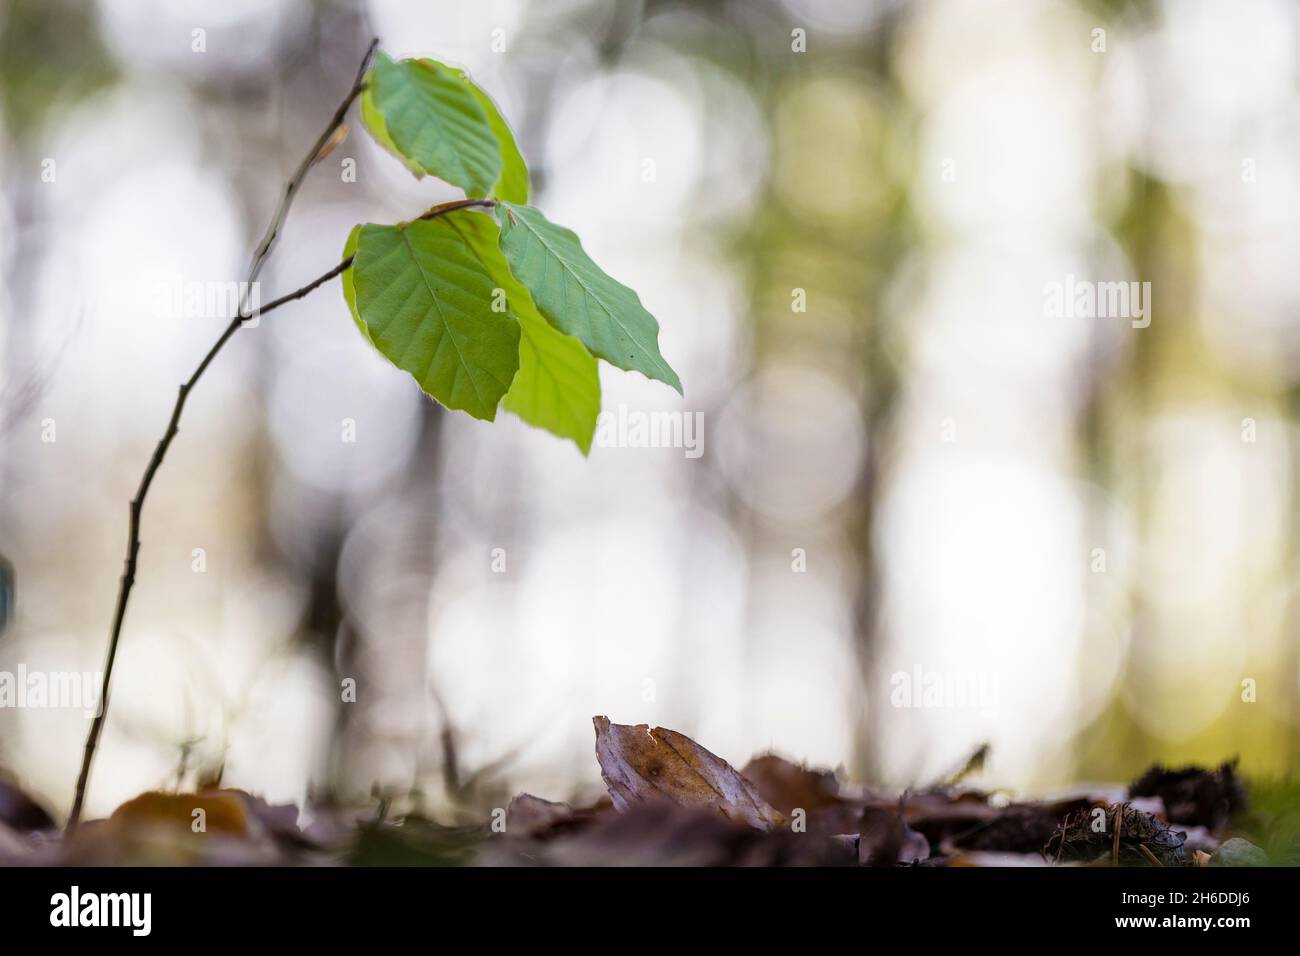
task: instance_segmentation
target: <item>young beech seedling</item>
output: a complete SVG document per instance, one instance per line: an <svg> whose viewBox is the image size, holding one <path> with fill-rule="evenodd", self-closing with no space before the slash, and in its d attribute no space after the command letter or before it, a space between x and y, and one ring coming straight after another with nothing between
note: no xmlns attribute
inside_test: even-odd
<svg viewBox="0 0 1300 956"><path fill-rule="evenodd" d="M681 392L681 383L658 349L658 323L642 305L636 293L609 276L586 253L576 235L529 205L529 173L511 132L491 98L460 71L429 59L395 61L380 51L362 94L361 114L368 131L417 176L432 175L462 189L467 198L436 206L408 223L358 225L347 238L343 292L362 333L389 360L412 375L424 391L448 407L491 421L500 407L589 451L601 403L596 359L661 380Z"/></svg>
<svg viewBox="0 0 1300 956"><path fill-rule="evenodd" d="M425 393L447 407L492 422L501 408L589 452L601 404L597 360L659 380L681 393L681 381L659 351L657 323L633 291L607 274L586 254L577 236L529 204L529 172L511 131L492 99L460 70L429 59L394 60L376 49L371 43L352 88L288 184L251 265L246 289L257 279L307 172L342 140L344 117L359 95L361 119L368 132L416 176L432 175L464 191L465 198L440 204L403 223L357 225L347 237L341 262L305 286L260 308L259 316L302 297L339 275L344 297L361 334L388 360L411 375ZM187 397L225 343L250 316L247 299L180 390L167 426L131 502L127 555L111 630L99 708L89 730L68 828L80 819L95 749L107 714L110 679L137 563L143 502L178 428Z"/></svg>

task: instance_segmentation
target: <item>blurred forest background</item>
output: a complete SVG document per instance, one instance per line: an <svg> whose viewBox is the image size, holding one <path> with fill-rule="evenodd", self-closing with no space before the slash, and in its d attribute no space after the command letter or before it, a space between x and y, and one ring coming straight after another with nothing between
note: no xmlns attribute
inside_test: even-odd
<svg viewBox="0 0 1300 956"><path fill-rule="evenodd" d="M585 0L446 2L262 0L2 0L0 13L0 551L17 581L0 670L99 671L125 545L127 505L176 393L225 319L177 316L149 292L174 282L238 280L290 173L344 94L372 34L395 56L426 55L469 69L515 126L540 202L660 318L662 350L686 383L685 399L634 374L603 376L605 410L702 412L704 450L594 447L591 456L506 416L494 427L436 407L358 337L335 282L239 334L198 389L145 512L142 558L87 810L97 816L142 790L215 779L283 801L368 799L374 788L435 813L497 805L521 789L555 798L599 792L590 716L673 727L738 765L765 748L887 786L932 782L989 742L984 783L1030 790L1129 777L1154 760L1213 763L1239 753L1246 774L1282 777L1300 760L1300 233L1300 7L1285 0L1150 3ZM409 218L455 191L409 173L356 129L312 174L263 277L263 303L335 265L353 223ZM80 710L0 709L0 765L53 807L67 811L87 724ZM1151 322L1045 316L1044 287L1067 278L1152 282ZM899 686L933 677L981 687L979 698L897 707Z"/></svg>

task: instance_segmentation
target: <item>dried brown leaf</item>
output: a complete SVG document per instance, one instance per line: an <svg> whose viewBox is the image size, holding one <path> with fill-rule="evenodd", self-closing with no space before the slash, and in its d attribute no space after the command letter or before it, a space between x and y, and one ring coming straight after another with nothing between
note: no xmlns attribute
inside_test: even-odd
<svg viewBox="0 0 1300 956"><path fill-rule="evenodd" d="M1174 823L1204 826L1213 831L1220 830L1245 807L1246 799L1244 788L1236 774L1236 759L1224 763L1213 771L1194 766L1173 769L1157 765L1151 767L1130 788L1130 796L1160 797L1167 809L1168 819Z"/></svg>
<svg viewBox="0 0 1300 956"><path fill-rule="evenodd" d="M250 827L250 814L243 794L239 791L219 790L196 793L178 793L146 792L119 806L110 817L110 823L119 827L163 826L180 828L187 831L234 834L248 834ZM199 831L195 825L200 818L203 822L203 829Z"/></svg>
<svg viewBox="0 0 1300 956"><path fill-rule="evenodd" d="M927 860L930 855L930 842L921 834L907 826L897 808L868 807L863 812L859 828L859 864L866 866L890 866L900 863L913 863Z"/></svg>
<svg viewBox="0 0 1300 956"><path fill-rule="evenodd" d="M349 128L345 125L341 125L336 128L331 136L322 146L320 150L316 155L313 162L319 163L327 157L340 145L348 138Z"/></svg>
<svg viewBox="0 0 1300 956"><path fill-rule="evenodd" d="M512 799L507 808L506 831L512 835L549 839L558 834L573 832L590 824L600 814L609 811L610 802L603 798L598 804L588 807L574 807L567 803L550 801L527 793L521 793Z"/></svg>
<svg viewBox="0 0 1300 956"><path fill-rule="evenodd" d="M839 782L832 771L813 769L773 754L763 754L750 760L741 771L742 776L753 784L762 797L772 806L784 814L789 814L797 807L807 811L836 806L842 802L839 792Z"/></svg>
<svg viewBox="0 0 1300 956"><path fill-rule="evenodd" d="M665 799L633 803L626 811L599 813L583 828L553 834L545 839L510 836L487 841L479 849L477 861L480 865L575 866L852 866L855 861L853 848L844 841L808 833L796 833L787 828L760 830L730 819L705 806L684 807Z"/></svg>
<svg viewBox="0 0 1300 956"><path fill-rule="evenodd" d="M1121 803L1102 808L1092 808L1068 814L1042 850L1045 858L1055 861L1094 863L1104 862L1122 865L1152 865L1152 857L1160 866L1184 866L1191 862L1184 846L1187 834L1170 828L1167 824L1150 814Z"/></svg>
<svg viewBox="0 0 1300 956"><path fill-rule="evenodd" d="M762 829L769 829L783 825L784 817L766 802L752 784L729 764L682 734L662 728L613 724L604 716L593 717L596 735L596 752L604 780L616 808L622 811L647 800L668 800L680 805L711 807L726 818Z"/></svg>

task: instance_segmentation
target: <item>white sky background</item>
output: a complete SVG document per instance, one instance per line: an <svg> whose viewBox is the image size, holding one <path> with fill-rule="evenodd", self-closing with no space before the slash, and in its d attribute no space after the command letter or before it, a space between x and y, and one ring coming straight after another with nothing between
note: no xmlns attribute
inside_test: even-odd
<svg viewBox="0 0 1300 956"><path fill-rule="evenodd" d="M590 716L673 726L739 765L763 748L831 767L850 760L863 714L875 714L882 769L893 784L926 782L990 740L990 779L1016 787L1068 780L1071 739L1119 693L1146 732L1174 743L1206 728L1231 706L1242 669L1285 653L1291 437L1280 395L1295 377L1297 156L1295 8L1283 2L1169 4L1164 23L1150 33L1109 23L1105 54L1091 52L1093 17L1068 2L917 4L896 43L897 82L920 116L912 194L925 239L897 280L907 359L875 537L884 601L878 673L861 682L853 642L854 566L839 525L868 451L856 382L816 355L754 355L746 277L726 254L722 236L757 215L769 175L786 191L779 131L810 109L795 90L771 118L742 82L667 40L697 28L686 12L644 26L618 64L601 65L591 35L556 28L574 8L595 25L615 15L609 3L371 3L364 9L393 55L432 55L465 67L496 97L546 181L536 200L660 318L662 348L686 384L686 399L637 375L602 369L605 409L706 411L704 460L665 449L593 449L591 458L504 415L495 426L447 416L437 483L437 574L431 585L405 562L420 504L401 498L423 400L357 336L335 283L240 334L202 383L148 503L143 552L89 810L102 814L143 788L168 784L182 739L226 758L226 783L296 801L324 771L336 676L288 640L307 594L257 553L257 521L286 553L312 546L301 529L338 501L349 522L338 579L344 603L366 635L359 653L373 679L352 769L362 795L373 779L404 789L428 769L439 726L432 685L466 735L461 759L471 768L513 753L511 786L557 798L597 784ZM4 437L6 553L21 568L21 617L0 646L0 667L99 668L124 544L126 503L182 380L224 323L156 314L142 292L177 275L216 281L240 275L287 172L328 116L296 114L293 88L279 90L281 168L256 171L261 200L244 209L249 157L218 137L205 82L262 68L309 18L303 3L104 3L99 18L123 79L44 130L41 148L58 159L58 183L33 186L36 221L15 227L12 188L0 194L0 253L9 269L18 243L39 243L25 352L59 369L36 408ZM1197 231L1200 277L1194 317L1162 314L1156 289L1154 322L1185 322L1209 340L1223 365L1258 381L1252 403L1188 377L1161 392L1153 419L1133 421L1123 437L1152 462L1143 487L1098 488L1080 460L1081 372L1097 346L1118 365L1143 333L1121 320L1044 318L1043 283L1064 277L1137 278L1103 219L1125 162L1172 182ZM358 156L363 182L340 185L332 156L300 200L264 279L264 302L333 265L353 222L404 218L453 192L428 180L416 183L357 128L337 156ZM85 724L76 714L2 713L3 762L58 806L68 802ZM767 26L809 30L809 90L844 90L844 74L818 75L818 52L876 21L864 4L787 0ZM890 674L996 674L994 708L887 708ZM832 125L802 175L863 182L856 193L809 198L817 215L872 214L872 171L839 150L852 133ZM552 83L546 124L521 119L539 62ZM833 108L869 110L873 95L846 92ZM791 573L790 548L807 548L809 573ZM189 52L192 26L207 28L207 54ZM1096 546L1108 550L1104 580L1088 573ZM1260 442L1240 441L1244 416L1260 420ZM0 141L0 169L10 181L17 152ZM1129 616L1135 593L1149 610L1139 634ZM342 418L358 421L356 445L338 441ZM1135 513L1148 494L1155 506L1144 536ZM5 331L24 318L0 292ZM508 573L491 572L494 547L506 547ZM335 85L341 96L356 64L340 62ZM57 421L58 442L40 442L44 418ZM195 547L205 548L209 571L192 573ZM269 455L268 483L250 478Z"/></svg>

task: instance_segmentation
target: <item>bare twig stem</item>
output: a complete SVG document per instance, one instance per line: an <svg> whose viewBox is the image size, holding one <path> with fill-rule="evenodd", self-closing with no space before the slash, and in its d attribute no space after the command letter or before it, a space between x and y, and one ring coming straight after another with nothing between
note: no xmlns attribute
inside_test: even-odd
<svg viewBox="0 0 1300 956"><path fill-rule="evenodd" d="M1125 803L1122 802L1116 805L1114 820L1114 833L1112 859L1112 866L1118 866L1125 807Z"/></svg>
<svg viewBox="0 0 1300 956"><path fill-rule="evenodd" d="M238 329L252 316L247 312L249 288L258 277L278 237L291 205L308 172L321 159L343 123L347 111L362 91L367 71L378 42L375 38L368 47L352 86L332 117L329 124L290 178L267 231L254 252L244 293L237 313L187 381L181 385L166 430L152 454L129 508L129 532L124 571L121 578L109 640L98 708L87 736L72 809L67 824L70 833L80 820L95 752L107 714L111 678L128 601L134 584L140 547L141 514L147 494L167 452L179 429L179 423L188 397L212 361ZM281 305L304 296L324 282L342 272L351 261L346 260L315 281L259 310L261 315Z"/></svg>
<svg viewBox="0 0 1300 956"><path fill-rule="evenodd" d="M469 199L455 200L435 205L418 217L414 221L429 220L453 211L469 208L494 208L498 202L494 199L488 198L486 199Z"/></svg>

